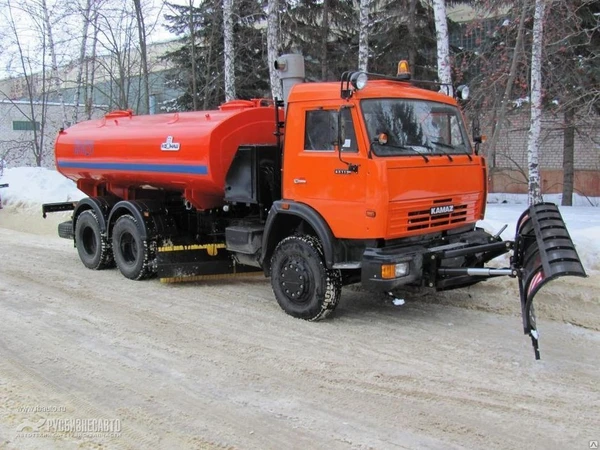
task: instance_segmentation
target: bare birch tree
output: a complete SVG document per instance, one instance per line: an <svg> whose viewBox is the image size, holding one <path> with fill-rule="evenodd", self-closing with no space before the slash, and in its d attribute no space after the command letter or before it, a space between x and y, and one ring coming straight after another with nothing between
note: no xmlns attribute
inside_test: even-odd
<svg viewBox="0 0 600 450"><path fill-rule="evenodd" d="M46 0L41 0L40 6L41 6L48 44L47 50L50 56L51 68L51 84L54 88L60 104L61 108L63 127L67 128L67 116L63 93L61 78L60 79L55 45L54 41L52 25Z"/></svg>
<svg viewBox="0 0 600 450"><path fill-rule="evenodd" d="M135 75L135 67L139 68L139 62L135 58L135 12L125 7L119 9L98 11L98 20L95 27L98 32L98 44L106 56L96 59L97 69L101 70L103 79L97 81L95 89L100 90L99 82L103 81L105 88L103 93L107 98L109 109L130 109L134 100L131 94L133 79Z"/></svg>
<svg viewBox="0 0 600 450"><path fill-rule="evenodd" d="M233 14L233 0L223 0L223 12L224 34L224 70L225 92L225 98L227 102L236 98L235 81L235 64L234 43L233 41L234 37L233 22L232 18Z"/></svg>
<svg viewBox="0 0 600 450"><path fill-rule="evenodd" d="M83 73L85 68L87 47L88 31L91 19L92 0L86 0L85 5L82 11L82 23L81 40L78 64L74 97L74 105L72 117L72 122L76 124L78 118L80 95L83 79Z"/></svg>
<svg viewBox="0 0 600 450"><path fill-rule="evenodd" d="M282 99L283 95L279 77L277 70L275 68L275 62L278 56L280 44L280 40L279 19L278 15L279 9L279 0L268 0L267 21L267 51L270 81L270 85L273 98Z"/></svg>
<svg viewBox="0 0 600 450"><path fill-rule="evenodd" d="M358 62L358 69L365 72L368 70L369 48L368 39L369 17L369 12L370 0L360 0L359 7L359 39Z"/></svg>
<svg viewBox="0 0 600 450"><path fill-rule="evenodd" d="M92 18L91 23L93 27L92 46L90 59L86 61L85 77L86 79L84 84L86 88L84 98L85 107L87 120L92 119L95 80L96 70L96 61L98 42L98 36L99 32L98 23L99 18L98 9L98 2L94 0Z"/></svg>
<svg viewBox="0 0 600 450"><path fill-rule="evenodd" d="M13 101L13 105L31 125L32 138L17 142L11 144L11 151L16 151L21 154L29 153L33 158L36 166L42 166L44 154L44 136L46 104L46 99L45 52L44 46L41 52L42 60L33 62L28 56L13 13L15 9L24 11L15 6L11 0L7 0L3 10L3 15L12 38L16 53L19 76L23 78L25 91L28 100L24 106ZM42 68L41 76L35 79L33 65L38 63ZM4 93L5 98L11 98ZM42 93L40 99L38 92Z"/></svg>
<svg viewBox="0 0 600 450"><path fill-rule="evenodd" d="M452 82L451 65L449 49L449 40L447 18L445 0L433 0L433 7L436 32L437 52L437 64L438 78L440 82L449 85L442 90L449 95L453 96Z"/></svg>
<svg viewBox="0 0 600 450"><path fill-rule="evenodd" d="M519 20L517 35L515 46L512 54L510 67L507 80L501 102L500 109L497 115L495 126L493 130L492 137L487 149L488 163L492 172L495 169L496 163L496 150L500 135L506 119L506 113L509 102L510 101L519 63L521 57L523 44L525 23L529 6L529 0L524 0Z"/></svg>
<svg viewBox="0 0 600 450"><path fill-rule="evenodd" d="M196 70L197 66L196 47L195 31L196 29L194 17L194 0L189 0L188 23L190 35L190 45L191 67L191 73L192 107L194 111L198 110L198 98L197 77Z"/></svg>
<svg viewBox="0 0 600 450"><path fill-rule="evenodd" d="M140 54L142 74L142 87L141 98L143 110L146 114L150 112L150 102L149 77L147 55L146 34L146 30L142 8L141 0L133 0L135 9L138 32L140 49Z"/></svg>
<svg viewBox="0 0 600 450"><path fill-rule="evenodd" d="M528 148L527 152L528 160L528 172L529 176L528 189L528 201L530 205L536 204L542 202L538 156L539 152L541 128L542 102L542 57L543 35L543 25L545 9L545 0L536 0L535 7L533 30L532 52L531 65L531 122L528 137Z"/></svg>

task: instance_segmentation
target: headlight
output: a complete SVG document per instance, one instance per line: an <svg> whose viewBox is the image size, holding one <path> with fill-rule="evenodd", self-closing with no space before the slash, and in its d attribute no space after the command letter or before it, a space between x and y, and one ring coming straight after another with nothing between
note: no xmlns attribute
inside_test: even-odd
<svg viewBox="0 0 600 450"><path fill-rule="evenodd" d="M409 262L402 262L404 263L391 264L381 265L381 275L382 279L391 279L396 278L403 277L409 274Z"/></svg>
<svg viewBox="0 0 600 450"><path fill-rule="evenodd" d="M366 73L362 72L357 72L353 74L351 78L351 82L355 89L359 90L363 89L366 85L368 80L368 77Z"/></svg>

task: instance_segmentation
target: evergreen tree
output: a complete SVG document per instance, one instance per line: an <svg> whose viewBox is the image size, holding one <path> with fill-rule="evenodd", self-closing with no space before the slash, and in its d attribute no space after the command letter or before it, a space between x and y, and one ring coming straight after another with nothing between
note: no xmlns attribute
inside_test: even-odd
<svg viewBox="0 0 600 450"><path fill-rule="evenodd" d="M343 72L352 68L356 68L358 51L358 16L353 0L300 0L293 2L287 2L284 7L282 25L282 46L284 52L299 53L305 57L306 76L309 80L320 81L327 81L338 80Z"/></svg>
<svg viewBox="0 0 600 450"><path fill-rule="evenodd" d="M165 105L164 109L181 111L193 109L192 59L191 43L195 43L195 68L197 92L197 107L203 110L215 108L225 100L224 83L224 57L222 0L203 0L196 6L168 4L173 13L165 16L169 23L167 27L170 31L180 36L180 48L163 56L174 64L174 68L169 80L171 86L180 90L184 93L169 105ZM266 19L266 6L261 2L249 0L240 0L236 5L238 13L234 19L235 58L235 88L239 98L251 98L270 97L269 90L266 44L266 29L257 25ZM194 31L194 40L191 39L190 29ZM193 23L191 27L190 17Z"/></svg>
<svg viewBox="0 0 600 450"><path fill-rule="evenodd" d="M376 11L369 39L369 43L372 54L369 67L372 72L395 75L397 68L398 61L404 59L409 61L413 78L433 80L437 78L436 59L436 34L432 8L428 3L417 0L388 0L380 3Z"/></svg>

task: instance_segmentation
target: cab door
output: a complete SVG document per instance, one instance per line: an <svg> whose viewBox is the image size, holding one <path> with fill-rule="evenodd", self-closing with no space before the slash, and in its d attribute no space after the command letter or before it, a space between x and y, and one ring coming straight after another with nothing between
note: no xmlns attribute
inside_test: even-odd
<svg viewBox="0 0 600 450"><path fill-rule="evenodd" d="M320 213L330 226L335 236L339 238L364 238L366 229L367 151L358 139L354 108L348 106L327 108L305 107L294 105L297 109L296 121L289 121L287 125L284 162L284 198L308 204Z"/></svg>

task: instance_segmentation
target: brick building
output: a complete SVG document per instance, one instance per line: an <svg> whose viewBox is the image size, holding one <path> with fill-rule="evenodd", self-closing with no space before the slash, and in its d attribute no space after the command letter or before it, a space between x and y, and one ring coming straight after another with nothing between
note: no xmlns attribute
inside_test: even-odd
<svg viewBox="0 0 600 450"><path fill-rule="evenodd" d="M530 119L529 108L523 107L509 115L499 139L494 160L489 160L490 174L490 190L494 192L527 193L527 143ZM574 160L574 192L582 195L596 197L600 196L600 117L593 115L579 116L576 122ZM542 119L542 129L539 159L542 193L562 193L563 169L564 122L562 115L555 115L550 112L544 112ZM482 132L491 138L492 126L484 126ZM483 143L482 150L484 155L488 149Z"/></svg>

